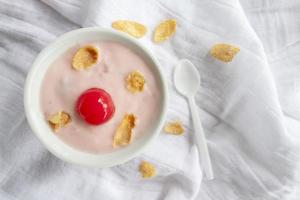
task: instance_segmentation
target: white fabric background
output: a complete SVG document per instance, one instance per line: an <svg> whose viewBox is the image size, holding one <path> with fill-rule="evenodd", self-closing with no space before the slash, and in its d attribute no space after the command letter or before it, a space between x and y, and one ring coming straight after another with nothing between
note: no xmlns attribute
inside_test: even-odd
<svg viewBox="0 0 300 200"><path fill-rule="evenodd" d="M86 1L72 0L27 0L0 0L0 195L0 199L24 200L47 199L78 199L82 200L105 199L144 200L163 199L244 200L299 199L296 188L300 186L298 170L300 139L300 56L300 2L295 0L286 1L258 0L205 0L173 1L169 0L143 1L126 0L122 1L94 0ZM182 119L188 132L182 137L173 137L163 133L143 155L120 166L102 170L72 165L59 160L49 153L31 132L24 115L23 102L23 88L26 75L35 57L41 49L51 42L58 36L70 30L82 27L95 26L110 28L111 22L120 19L131 19L146 24L150 31L140 42L152 50L159 60L167 78L170 91L170 106L168 112L168 119ZM197 97L200 115L209 141L209 146L216 178L212 181L203 180L198 160L196 147L192 143L192 131L186 102L175 92L171 78L173 67L180 58L188 58L198 67L203 83ZM233 43L241 47L241 51L232 63L224 64L211 58L208 54L209 49L215 42L226 42ZM159 45L151 43L152 31L158 22L167 18L175 18L178 22L178 29L176 34L171 40ZM154 163L158 169L158 176L152 180L142 180L137 172L138 164L142 158Z"/></svg>

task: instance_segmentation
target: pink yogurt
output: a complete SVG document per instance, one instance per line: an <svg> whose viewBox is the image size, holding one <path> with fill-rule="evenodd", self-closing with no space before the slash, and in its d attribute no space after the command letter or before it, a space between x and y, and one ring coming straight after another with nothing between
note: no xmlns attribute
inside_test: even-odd
<svg viewBox="0 0 300 200"><path fill-rule="evenodd" d="M115 132L123 117L127 113L132 113L136 115L138 120L137 125L134 130L134 138L133 142L139 138L151 128L154 122L158 118L161 99L161 91L154 75L143 59L130 49L119 43L107 41L101 42L87 43L90 45L96 46L99 50L99 58L98 63L86 70L76 71L71 66L73 56L79 47L84 45L77 46L70 49L56 60L49 68L44 78L41 90L41 107L46 119L55 113L62 110L70 114L73 121L64 128L60 128L56 134L62 141L76 149L92 153L108 153L115 150L112 145ZM90 88L94 87L106 90L111 96L116 109L113 117L107 123L97 126L87 124L77 113L75 107L76 102L81 93ZM138 70L145 76L146 82L146 86L144 92L133 94L127 90L125 80L128 74L134 70Z"/></svg>

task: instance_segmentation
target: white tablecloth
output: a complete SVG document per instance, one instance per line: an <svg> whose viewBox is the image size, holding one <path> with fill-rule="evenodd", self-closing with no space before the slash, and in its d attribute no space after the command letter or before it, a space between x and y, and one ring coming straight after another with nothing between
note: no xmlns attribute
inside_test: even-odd
<svg viewBox="0 0 300 200"><path fill-rule="evenodd" d="M91 200L95 199L152 200L156 199L247 200L298 199L296 190L299 178L298 171L300 139L300 41L300 1L268 0L205 0L173 1L169 0L143 1L126 0L122 1L94 0L86 1L72 0L8 0L0 0L0 195L0 199L25 200L56 199ZM41 49L65 32L82 27L95 26L110 28L111 22L120 19L129 19L138 21L148 26L150 32L139 41L148 47L157 57L168 80L170 100L167 119L181 119L188 133L181 137L176 137L162 133L159 137L143 155L122 165L103 170L72 165L59 160L48 152L32 133L26 121L23 106L23 88L26 75L35 57ZM202 180L201 168L199 164L197 150L192 140L193 131L186 101L174 91L171 77L174 66L180 58L188 58L196 65L202 78L202 86L197 95L197 103L208 140L215 176L213 181ZM241 51L231 64L225 64L211 58L208 54L210 47L217 42L233 43L241 47ZM178 21L178 31L171 40L158 45L151 41L152 31L159 21L172 17ZM143 180L138 173L138 165L142 159L155 163L158 170L158 176L150 180Z"/></svg>

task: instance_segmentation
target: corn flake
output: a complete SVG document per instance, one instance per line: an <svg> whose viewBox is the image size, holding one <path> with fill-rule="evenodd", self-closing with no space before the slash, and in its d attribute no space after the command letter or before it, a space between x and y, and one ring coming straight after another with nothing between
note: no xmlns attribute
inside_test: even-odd
<svg viewBox="0 0 300 200"><path fill-rule="evenodd" d="M97 62L99 55L98 50L96 47L90 46L87 46L80 48L75 54L73 58L72 65L75 70L79 70L88 68L90 67Z"/></svg>
<svg viewBox="0 0 300 200"><path fill-rule="evenodd" d="M139 170L143 178L151 178L155 176L156 176L156 173L157 175L156 169L154 165L148 162L144 161L142 161L139 167Z"/></svg>
<svg viewBox="0 0 300 200"><path fill-rule="evenodd" d="M133 136L133 129L136 125L136 117L132 114L126 114L118 127L114 136L113 145L113 147L121 146L125 146L129 144L132 140Z"/></svg>
<svg viewBox="0 0 300 200"><path fill-rule="evenodd" d="M61 111L53 115L49 118L48 122L50 126L55 132L59 130L58 129L65 126L71 122L71 116L67 113L63 111Z"/></svg>
<svg viewBox="0 0 300 200"><path fill-rule="evenodd" d="M183 122L177 121L173 122L170 122L165 125L164 130L167 133L175 135L182 135L184 133L184 129L182 123Z"/></svg>
<svg viewBox="0 0 300 200"><path fill-rule="evenodd" d="M126 20L119 20L112 23L112 27L117 30L124 32L136 38L138 38L142 37L146 34L147 30L146 26L143 25L137 22Z"/></svg>
<svg viewBox="0 0 300 200"><path fill-rule="evenodd" d="M240 50L240 48L229 44L217 44L212 47L210 52L212 56L221 61L226 62L231 62L235 56Z"/></svg>
<svg viewBox="0 0 300 200"><path fill-rule="evenodd" d="M156 28L154 34L154 39L153 37L154 42L159 43L164 41L171 37L176 31L176 20L172 19L171 19L164 21L159 24Z"/></svg>
<svg viewBox="0 0 300 200"><path fill-rule="evenodd" d="M141 92L144 90L145 83L145 79L143 75L138 71L133 71L128 75L126 80L127 84L127 88L130 92L134 93Z"/></svg>

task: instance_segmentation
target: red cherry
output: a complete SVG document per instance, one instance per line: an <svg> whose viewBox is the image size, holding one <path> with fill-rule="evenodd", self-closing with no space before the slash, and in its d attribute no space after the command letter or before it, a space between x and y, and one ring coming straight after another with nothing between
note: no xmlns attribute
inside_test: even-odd
<svg viewBox="0 0 300 200"><path fill-rule="evenodd" d="M94 125L99 125L104 123L111 119L115 111L115 108L111 97L105 90L97 88L92 88L87 90L81 94L77 101L76 108L77 111L80 116L88 123Z"/></svg>

